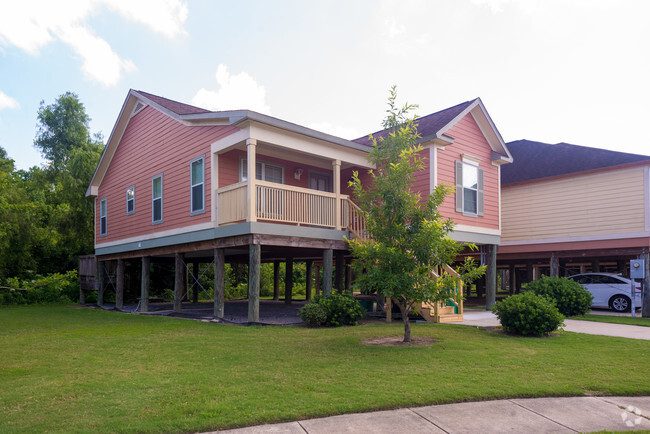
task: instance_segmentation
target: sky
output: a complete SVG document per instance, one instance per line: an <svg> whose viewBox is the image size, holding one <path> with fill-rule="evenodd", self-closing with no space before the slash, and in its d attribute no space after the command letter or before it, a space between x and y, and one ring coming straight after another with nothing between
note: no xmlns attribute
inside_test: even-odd
<svg viewBox="0 0 650 434"><path fill-rule="evenodd" d="M250 109L351 140L380 129L390 86L397 85L399 102L417 104L420 117L480 96L505 142L524 139L553 143L561 142L650 155L650 25L650 0L323 0L225 1L213 0L25 0L17 1L0 0L0 143L21 170L45 163L33 145L37 132L37 114L42 101L47 106L68 90L77 94L91 119L91 131L109 137L129 89L136 89L213 110Z"/></svg>

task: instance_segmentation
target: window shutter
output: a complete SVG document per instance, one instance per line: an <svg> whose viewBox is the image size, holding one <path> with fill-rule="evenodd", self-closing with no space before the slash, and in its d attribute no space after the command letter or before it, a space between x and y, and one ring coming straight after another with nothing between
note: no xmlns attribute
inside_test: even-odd
<svg viewBox="0 0 650 434"><path fill-rule="evenodd" d="M455 161L455 180L456 188L455 192L456 204L456 212L463 212L463 196L462 173L462 161Z"/></svg>
<svg viewBox="0 0 650 434"><path fill-rule="evenodd" d="M477 206L477 213L480 217L484 215L484 169L480 168L478 170L478 183Z"/></svg>

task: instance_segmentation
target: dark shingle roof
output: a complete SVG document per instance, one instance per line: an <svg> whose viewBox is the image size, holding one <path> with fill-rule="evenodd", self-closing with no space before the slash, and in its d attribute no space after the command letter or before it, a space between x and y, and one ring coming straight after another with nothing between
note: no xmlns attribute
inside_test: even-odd
<svg viewBox="0 0 650 434"><path fill-rule="evenodd" d="M210 113L210 111L205 109L182 103L162 97L145 92L137 90L136 92L158 104L163 107L179 115L184 115L202 113Z"/></svg>
<svg viewBox="0 0 650 434"><path fill-rule="evenodd" d="M418 133L423 137L434 135L461 113L471 104L476 100L471 100L426 116L417 119L418 129ZM367 135L354 140L352 141L369 146L371 145ZM389 132L389 130L381 130L371 134L376 139L386 136Z"/></svg>
<svg viewBox="0 0 650 434"><path fill-rule="evenodd" d="M563 143L551 144L527 140L520 140L507 143L508 148L514 159L514 163L501 166L501 179L502 185L586 171L648 160L650 163L650 156L626 153Z"/></svg>

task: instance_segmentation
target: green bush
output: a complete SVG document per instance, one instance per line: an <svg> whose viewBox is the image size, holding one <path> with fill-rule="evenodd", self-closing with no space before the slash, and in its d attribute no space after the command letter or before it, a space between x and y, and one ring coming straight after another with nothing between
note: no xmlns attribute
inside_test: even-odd
<svg viewBox="0 0 650 434"><path fill-rule="evenodd" d="M326 296L316 295L311 302L303 307L301 311L311 305L318 305L322 307L326 315L324 323L327 326L356 325L358 320L364 317L366 313L365 309L361 305L350 293L343 294L333 293ZM308 308L312 310L317 308Z"/></svg>
<svg viewBox="0 0 650 434"><path fill-rule="evenodd" d="M317 303L310 303L303 306L300 310L299 315L303 322L312 327L316 327L325 324L327 317L327 313L325 309L321 304Z"/></svg>
<svg viewBox="0 0 650 434"><path fill-rule="evenodd" d="M56 273L50 274L46 276L38 276L34 279L21 281L16 278L11 278L7 280L4 288L0 292L0 304L7 305L49 303L58 303L62 302L67 303L78 301L79 291L79 283L77 277L77 271L69 271L64 274Z"/></svg>
<svg viewBox="0 0 650 434"><path fill-rule="evenodd" d="M510 333L522 335L542 336L550 333L563 326L564 318L552 301L531 291L527 291L507 298L498 302L493 306L492 310L498 317L504 330Z"/></svg>
<svg viewBox="0 0 650 434"><path fill-rule="evenodd" d="M527 291L532 291L537 294L554 301L560 313L566 316L583 315L587 313L592 303L593 298L590 292L586 290L583 286L576 282L567 278L542 276L540 279L527 283L524 287Z"/></svg>

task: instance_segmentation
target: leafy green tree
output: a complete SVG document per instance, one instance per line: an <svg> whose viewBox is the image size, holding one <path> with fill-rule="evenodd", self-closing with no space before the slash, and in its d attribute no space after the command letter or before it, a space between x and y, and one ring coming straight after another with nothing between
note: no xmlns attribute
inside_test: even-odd
<svg viewBox="0 0 650 434"><path fill-rule="evenodd" d="M104 146L100 134L91 137L89 127L90 117L86 114L84 105L80 102L76 94L68 92L59 97L54 104L46 106L42 100L38 114L39 128L34 144L41 152L47 163L42 173L37 174L44 191L50 190L44 201L50 206L49 224L56 229L59 238L54 261L57 265L55 272L75 268L77 255L92 253L94 241L94 204L92 199L85 197L85 192L99 160Z"/></svg>
<svg viewBox="0 0 650 434"><path fill-rule="evenodd" d="M378 139L371 136L372 146L368 159L377 169L370 171L371 182L363 187L357 172L350 183L367 224L368 240L358 238L350 240L352 253L357 260L354 265L360 275L355 285L366 290L371 290L390 298L400 309L404 323L404 342L410 342L411 334L408 315L415 307L424 302L437 302L449 299L459 281L470 281L482 276L485 267L478 267L469 259L456 268L459 278L444 273L438 278L433 278L433 273L454 262L461 251L467 246L476 247L472 245L455 243L449 236L454 226L453 221L442 217L438 210L451 188L443 185L437 186L425 199L412 189L415 173L424 169L424 159L420 154L422 147L417 143L419 138L415 117L407 116L417 106L406 104L401 108L396 107L397 91L394 85L390 92L388 114L382 125L389 132Z"/></svg>

